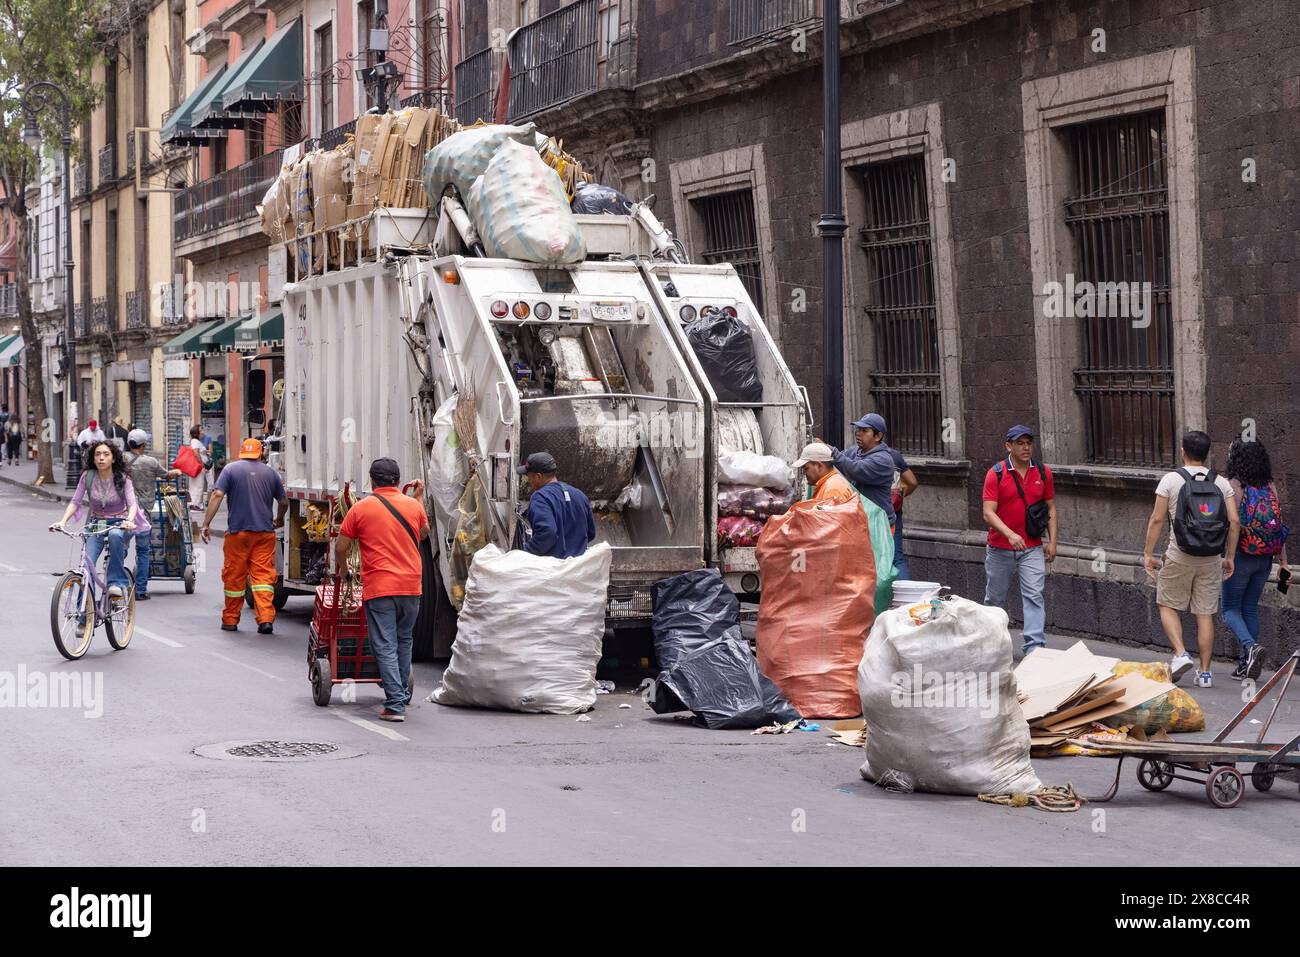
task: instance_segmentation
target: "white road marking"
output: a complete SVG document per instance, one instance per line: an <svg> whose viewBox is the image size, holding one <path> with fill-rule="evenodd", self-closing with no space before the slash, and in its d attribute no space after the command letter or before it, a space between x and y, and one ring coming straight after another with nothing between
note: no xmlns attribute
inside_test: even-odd
<svg viewBox="0 0 1300 957"><path fill-rule="evenodd" d="M17 573L23 570L14 566L6 564L7 563L0 562L0 570Z"/></svg>
<svg viewBox="0 0 1300 957"><path fill-rule="evenodd" d="M140 627L136 625L135 633L151 640L156 641L170 647L177 648L184 647L184 645L169 638L167 638Z"/></svg>
<svg viewBox="0 0 1300 957"><path fill-rule="evenodd" d="M332 711L336 716L365 729L397 741L409 741L410 739L394 730L364 719L350 716L337 711Z"/></svg>
<svg viewBox="0 0 1300 957"><path fill-rule="evenodd" d="M283 680L278 676L240 661L214 652L207 652L212 656L227 662L247 669L262 675L273 680Z"/></svg>

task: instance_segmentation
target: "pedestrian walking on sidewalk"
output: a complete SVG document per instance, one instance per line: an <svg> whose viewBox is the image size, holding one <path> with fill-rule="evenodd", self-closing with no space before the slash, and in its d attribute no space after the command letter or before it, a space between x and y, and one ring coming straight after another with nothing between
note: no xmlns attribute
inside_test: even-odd
<svg viewBox="0 0 1300 957"><path fill-rule="evenodd" d="M75 442L84 450L93 442L99 442L106 441L107 438L105 434L99 427L97 420L90 419L87 428L82 430L76 437Z"/></svg>
<svg viewBox="0 0 1300 957"><path fill-rule="evenodd" d="M1207 466L1212 441L1204 431L1192 430L1184 435L1181 443L1182 467L1166 474L1157 486L1154 506L1148 523L1142 563L1148 575L1156 582L1156 599L1163 629L1175 654L1170 664L1171 680L1176 683L1195 665L1184 647L1180 612L1190 610L1196 619L1200 667L1194 682L1200 688L1212 687L1211 660L1214 631L1214 615L1219 611L1223 581L1232 577L1240 528L1234 490L1228 479ZM1172 528L1163 562L1154 558L1155 545L1167 522Z"/></svg>
<svg viewBox="0 0 1300 957"><path fill-rule="evenodd" d="M210 471L213 465L213 461L204 440L204 427L200 424L196 424L191 427L189 445L197 457L203 469L189 484L190 504L191 509L200 510L207 506L210 480Z"/></svg>
<svg viewBox="0 0 1300 957"><path fill-rule="evenodd" d="M596 536L594 513L587 497L578 489L557 479L558 466L553 456L546 452L530 453L523 465L516 467L516 473L525 476L532 491L529 499L527 517L531 533L524 541L523 548L530 553L563 559L582 555Z"/></svg>
<svg viewBox="0 0 1300 957"><path fill-rule="evenodd" d="M1024 425L1014 425L1005 435L1006 458L993 465L986 473L982 497L983 520L989 527L985 558L986 580L984 604L1001 606L1006 599L1013 574L1018 578L1023 609L1023 648L1025 655L1045 644L1045 586L1048 564L1055 559L1057 544L1057 521L1052 473L1046 466L1033 460L1034 432Z"/></svg>
<svg viewBox="0 0 1300 957"><path fill-rule="evenodd" d="M222 631L237 631L247 587L251 588L258 634L272 634L275 615L273 600L276 580L275 559L276 537L274 529L282 526L288 503L280 474L261 460L263 449L260 441L249 437L240 445L238 461L226 465L209 497L202 527L202 542L210 542L210 527L223 499L228 498L227 527L223 542L223 570L224 608L222 616ZM273 520L272 503L279 505Z"/></svg>
<svg viewBox="0 0 1300 957"><path fill-rule="evenodd" d="M378 458L371 464L369 472L373 493L351 507L340 527L335 549L337 568L346 568L353 541L360 547L362 591L370 650L377 662L386 699L378 716L385 721L404 721L404 712L411 699L410 678L414 628L419 613L423 579L422 559L419 542L428 537L429 527L420 482L415 483L414 498L399 491L400 468L392 458Z"/></svg>
<svg viewBox="0 0 1300 957"><path fill-rule="evenodd" d="M0 437L3 437L5 448L0 450L5 454L0 454L0 465L4 464L4 461L7 456L7 450L9 435L9 430L11 415L7 405L0 405Z"/></svg>
<svg viewBox="0 0 1300 957"><path fill-rule="evenodd" d="M9 465L19 465L21 444L23 437L22 429L16 419L10 419L8 426L8 433L5 439L5 450Z"/></svg>
<svg viewBox="0 0 1300 957"><path fill-rule="evenodd" d="M853 423L856 448L845 451L833 450L832 464L859 492L885 512L892 531L897 523L897 516L893 508L891 490L898 479L899 470L895 457L896 453L885 444L886 422L878 413L869 413Z"/></svg>
<svg viewBox="0 0 1300 957"><path fill-rule="evenodd" d="M182 475L180 469L168 469L155 458L145 453L150 437L145 431L138 429L129 432L126 439L128 450L124 458L133 486L137 491L141 511L149 515L149 524L135 533L136 570L135 585L136 597L138 601L150 600L147 589L151 567L151 525L155 522L161 523L165 521L164 516L152 510L152 506L156 500L157 480Z"/></svg>
<svg viewBox="0 0 1300 957"><path fill-rule="evenodd" d="M1230 445L1225 471L1237 503L1240 532L1232 576L1222 584L1221 603L1224 619L1240 643L1241 652L1233 678L1257 679L1263 666L1263 650L1259 642L1259 602L1269 577L1274 559L1279 560L1279 587L1290 577L1286 549L1289 530L1282 520L1282 512L1267 451L1261 442L1237 439Z"/></svg>
<svg viewBox="0 0 1300 957"><path fill-rule="evenodd" d="M50 526L50 531L57 532L71 519L79 517L83 503L88 507L87 523L100 520L109 527L104 531L90 535L86 540L87 557L96 566L105 546L109 552L107 579L109 597L115 600L124 598L129 582L124 562L132 538L140 528L147 533L149 526L144 514L138 507L132 483L120 450L104 438L91 444L84 457L85 465L73 496L60 520Z"/></svg>

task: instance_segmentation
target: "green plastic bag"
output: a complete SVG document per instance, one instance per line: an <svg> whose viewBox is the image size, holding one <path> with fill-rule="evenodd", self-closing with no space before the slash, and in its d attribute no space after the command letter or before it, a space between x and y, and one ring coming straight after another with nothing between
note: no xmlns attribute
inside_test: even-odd
<svg viewBox="0 0 1300 957"><path fill-rule="evenodd" d="M876 615L880 615L889 609L893 599L893 584L897 576L894 564L894 549L893 534L887 517L884 510L859 494L859 501L868 518L876 573L876 583L874 605Z"/></svg>

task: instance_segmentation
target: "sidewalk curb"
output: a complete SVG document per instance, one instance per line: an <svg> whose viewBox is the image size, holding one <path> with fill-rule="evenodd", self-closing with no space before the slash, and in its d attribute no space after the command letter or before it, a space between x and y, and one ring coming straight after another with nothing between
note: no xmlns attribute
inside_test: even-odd
<svg viewBox="0 0 1300 957"><path fill-rule="evenodd" d="M46 486L37 486L21 480L8 477L0 473L0 482L25 490L49 501L66 503L71 501L72 494Z"/></svg>

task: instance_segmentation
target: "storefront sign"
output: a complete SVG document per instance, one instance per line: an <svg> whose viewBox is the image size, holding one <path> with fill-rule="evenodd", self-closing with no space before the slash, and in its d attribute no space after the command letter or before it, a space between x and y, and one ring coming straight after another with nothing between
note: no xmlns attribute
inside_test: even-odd
<svg viewBox="0 0 1300 957"><path fill-rule="evenodd" d="M199 397L202 402L209 405L219 402L223 394L224 389L222 383L216 379L205 379L200 383L198 391Z"/></svg>
<svg viewBox="0 0 1300 957"><path fill-rule="evenodd" d="M278 402L282 401L284 393L284 382L283 377L274 381L272 392L274 399Z"/></svg>

